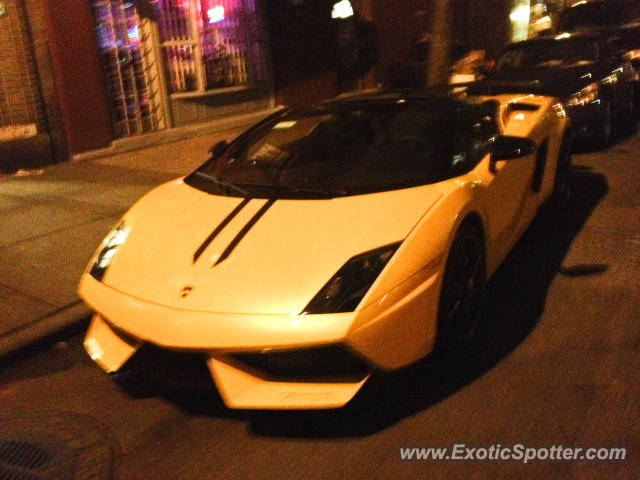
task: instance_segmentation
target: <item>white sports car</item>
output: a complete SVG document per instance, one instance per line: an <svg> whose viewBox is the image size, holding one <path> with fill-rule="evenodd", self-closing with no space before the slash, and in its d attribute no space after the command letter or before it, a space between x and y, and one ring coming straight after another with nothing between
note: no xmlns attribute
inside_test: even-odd
<svg viewBox="0 0 640 480"><path fill-rule="evenodd" d="M374 370L396 370L419 360L436 348L461 348L475 332L483 287L549 196L563 194L570 161L568 120L561 104L554 98L524 94L460 98L426 91L382 93L335 99L304 108L281 110L230 142L215 145L210 159L191 174L154 189L135 204L104 239L80 280L79 294L95 312L84 343L87 353L107 372L118 372L147 347L200 360L228 407L290 409L339 407L351 400Z"/></svg>

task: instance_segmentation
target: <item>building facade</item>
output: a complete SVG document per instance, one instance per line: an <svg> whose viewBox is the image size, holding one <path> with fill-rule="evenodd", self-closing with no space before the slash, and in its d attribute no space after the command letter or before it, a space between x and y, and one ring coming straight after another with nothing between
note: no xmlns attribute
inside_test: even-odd
<svg viewBox="0 0 640 480"><path fill-rule="evenodd" d="M331 16L332 2L324 0L41 0L0 0L0 80L0 169L8 171L64 160L87 151L108 148L114 141L270 107L276 104L299 104L313 99L333 96L339 91L336 59L333 50L336 31ZM35 164L28 159L39 158Z"/></svg>
<svg viewBox="0 0 640 480"><path fill-rule="evenodd" d="M421 40L428 37L430 13L429 0L15 0L0 0L0 129L0 168L13 170L66 159L91 150L102 149L129 138L280 105L295 105L333 96L341 92L387 85L393 65L410 60ZM510 39L509 15L521 0L453 0L453 41L492 53Z"/></svg>

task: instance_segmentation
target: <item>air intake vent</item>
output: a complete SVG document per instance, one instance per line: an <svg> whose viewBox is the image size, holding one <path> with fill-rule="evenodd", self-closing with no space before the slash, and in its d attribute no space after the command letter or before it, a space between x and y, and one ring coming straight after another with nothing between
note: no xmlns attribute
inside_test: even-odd
<svg viewBox="0 0 640 480"><path fill-rule="evenodd" d="M292 380L333 379L337 381L341 378L345 379L361 378L371 371L371 367L361 359L340 345L332 345L324 347L292 350L283 351L279 350L267 351L263 353L251 353L235 354L231 356L248 366L264 373L273 378L283 380L288 379Z"/></svg>

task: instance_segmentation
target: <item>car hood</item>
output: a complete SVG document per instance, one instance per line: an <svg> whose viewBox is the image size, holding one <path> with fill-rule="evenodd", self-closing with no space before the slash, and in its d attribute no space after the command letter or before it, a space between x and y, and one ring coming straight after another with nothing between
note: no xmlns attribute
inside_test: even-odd
<svg viewBox="0 0 640 480"><path fill-rule="evenodd" d="M417 187L373 194L316 200L271 200L216 196L197 190L179 180L157 188L137 203L124 217L130 232L126 242L120 247L104 277L104 283L118 290L145 300L178 308L225 313L298 314L334 274L353 256L375 248L403 240L418 221L442 194L436 185Z"/></svg>
<svg viewBox="0 0 640 480"><path fill-rule="evenodd" d="M535 68L493 72L473 87L473 93L491 94L512 93L532 93L557 97L564 101L572 94L589 84L599 79L594 63L566 66L560 66L552 68Z"/></svg>

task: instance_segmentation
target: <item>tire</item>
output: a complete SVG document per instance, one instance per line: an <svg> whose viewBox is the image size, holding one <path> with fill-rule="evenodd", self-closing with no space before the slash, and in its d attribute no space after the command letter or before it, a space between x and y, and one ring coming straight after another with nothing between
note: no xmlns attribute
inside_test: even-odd
<svg viewBox="0 0 640 480"><path fill-rule="evenodd" d="M627 99L625 102L625 108L618 121L620 132L624 137L629 136L635 133L636 126L635 115L636 108L635 105L635 95L633 87L632 87Z"/></svg>
<svg viewBox="0 0 640 480"><path fill-rule="evenodd" d="M570 173L572 162L572 144L570 135L568 132L564 135L558 156L553 189L551 196L550 201L554 206L564 209L568 206L571 194Z"/></svg>
<svg viewBox="0 0 640 480"><path fill-rule="evenodd" d="M594 147L598 149L603 149L609 146L612 140L613 130L613 120L611 104L610 100L605 100L602 108L601 117L597 125L597 131L593 138Z"/></svg>
<svg viewBox="0 0 640 480"><path fill-rule="evenodd" d="M454 237L445 268L439 302L436 341L436 351L443 352L459 351L471 343L476 332L479 319L486 280L486 271L484 245L478 228L470 222L464 222Z"/></svg>

